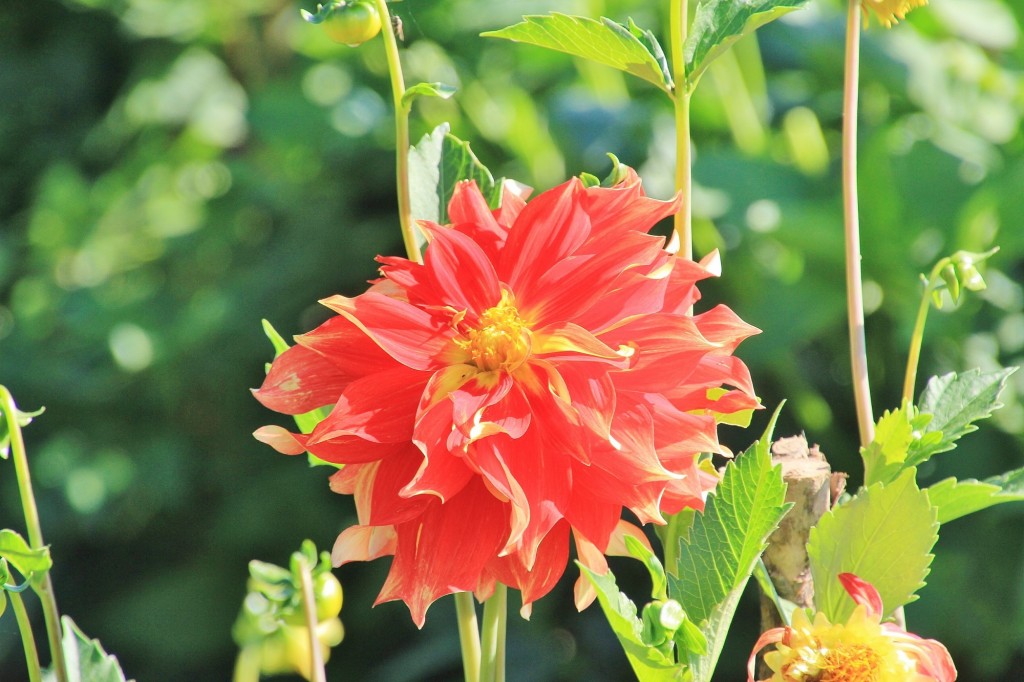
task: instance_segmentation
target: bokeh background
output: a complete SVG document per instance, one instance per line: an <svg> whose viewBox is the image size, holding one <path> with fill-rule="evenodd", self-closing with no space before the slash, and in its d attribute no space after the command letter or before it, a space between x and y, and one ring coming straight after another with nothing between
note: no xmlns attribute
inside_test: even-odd
<svg viewBox="0 0 1024 682"><path fill-rule="evenodd" d="M261 424L285 423L250 398L272 353L259 322L266 317L286 336L308 330L326 316L315 300L336 293L357 294L375 274L374 254L401 252L394 197L392 125L383 52L378 40L358 50L332 44L299 19L299 3L289 0L40 0L0 3L0 378L25 409L48 408L26 433L60 607L122 660L126 673L142 682L228 680L234 654L230 633L252 557L282 564L307 536L325 550L354 516L351 503L327 490L327 472L275 453L249 436ZM953 250L1001 247L985 273L990 289L930 318L921 375L1020 363L1024 354L1024 44L1021 0L934 0L893 31L873 27L863 35L860 177L868 342L876 413L897 404L920 274ZM777 434L805 433L859 484L844 316L838 158L844 13L836 0L819 0L741 42L709 71L694 100L696 251L722 250L726 276L704 287L707 302L726 302L765 333L740 347L767 407L788 399ZM446 82L460 88L454 100L419 99L413 114L414 139L446 120L494 172L545 189L582 170L604 176L609 152L641 170L651 195L671 194L672 126L669 102L652 88L608 69L477 34L547 10L634 20L662 34L667 3L639 0L407 0L392 6L404 23L407 79ZM911 629L946 642L967 681L1017 680L1024 663L1024 506L1005 505L945 526L923 599L907 608ZM452 600L437 602L418 633L401 603L370 608L388 566L386 560L341 568L347 637L327 667L330 680L459 680ZM619 680L630 676L624 657L597 609L578 615L571 607L572 568L556 591L538 604L531 623L510 618L510 680ZM955 450L928 463L924 478L983 477L1024 465L1024 373L1016 374L1004 396L1007 406ZM757 629L754 599L748 594L715 680L740 680ZM16 682L26 676L16 625L10 615L0 620L0 680ZM22 529L12 468L0 461L0 526ZM626 560L612 565L636 600L647 596L643 572ZM742 449L763 430L768 416L760 412L750 430L726 433L729 444Z"/></svg>

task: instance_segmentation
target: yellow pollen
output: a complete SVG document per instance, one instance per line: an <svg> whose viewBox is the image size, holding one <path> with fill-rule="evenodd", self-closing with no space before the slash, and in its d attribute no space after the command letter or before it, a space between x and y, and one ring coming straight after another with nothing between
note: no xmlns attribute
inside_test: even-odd
<svg viewBox="0 0 1024 682"><path fill-rule="evenodd" d="M495 306L482 313L477 324L464 333L464 338L455 341L458 345L469 352L476 365L483 371L503 370L512 371L522 364L529 356L531 344L529 328L520 317L514 303L507 292L503 292L501 301Z"/></svg>
<svg viewBox="0 0 1024 682"><path fill-rule="evenodd" d="M823 673L820 678L821 682L876 682L879 678L883 663L882 658L878 652L870 646L862 643L850 644L842 643L826 652L822 666Z"/></svg>

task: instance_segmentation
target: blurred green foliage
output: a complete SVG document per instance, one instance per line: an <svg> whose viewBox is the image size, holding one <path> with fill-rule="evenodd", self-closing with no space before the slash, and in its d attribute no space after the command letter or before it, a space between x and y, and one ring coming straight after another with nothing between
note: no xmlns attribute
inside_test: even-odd
<svg viewBox="0 0 1024 682"><path fill-rule="evenodd" d="M395 214L391 125L383 51L376 42L355 50L332 44L299 17L299 3L284 0L42 0L0 3L0 377L24 409L48 408L26 433L61 608L121 659L128 676L165 682L227 679L234 653L230 632L253 556L282 562L301 537L325 547L355 516L349 501L328 492L326 476L253 441L250 431L276 419L248 396L273 353L259 326L265 316L285 335L305 331L326 317L315 301L333 293L356 294L375 273L373 255L402 249ZM876 413L897 405L921 271L959 248L978 252L1000 245L985 274L990 289L931 315L920 375L1021 363L1024 353L1024 41L1024 4L1011 0L936 0L890 32L873 27L863 35L860 172L868 342ZM857 485L856 430L846 348L838 171L843 17L836 0L821 0L742 41L705 76L694 100L696 246L723 250L725 277L705 287L707 301L724 301L765 332L740 348L768 408L789 398L777 434L804 430ZM494 172L544 189L582 171L604 175L609 151L641 170L651 195L671 194L672 112L660 91L597 65L476 35L549 10L633 20L660 33L666 3L636 0L407 0L392 6L404 24L407 80L442 81L460 88L454 99L420 98L414 109L414 140L444 120ZM929 585L907 612L913 630L947 643L965 680L1008 680L1024 663L1023 509L1008 504L943 528ZM346 589L346 637L328 666L331 679L429 680L459 676L453 610L442 601L418 634L401 604L370 609L388 562L338 570ZM575 616L566 583L536 606L532 624L510 619L510 678L523 680L624 679L629 668L597 610ZM1024 457L1024 373L1018 371L1004 397L1007 407L955 451L929 462L925 477L982 477L1020 466ZM748 602L719 666L721 681L743 679L742 664L755 636L756 609ZM0 624L0 679L22 679L23 662L14 625ZM12 470L0 467L0 525L19 526ZM645 584L642 566L613 563L621 586ZM768 416L762 413L749 431L726 434L735 450L750 444Z"/></svg>

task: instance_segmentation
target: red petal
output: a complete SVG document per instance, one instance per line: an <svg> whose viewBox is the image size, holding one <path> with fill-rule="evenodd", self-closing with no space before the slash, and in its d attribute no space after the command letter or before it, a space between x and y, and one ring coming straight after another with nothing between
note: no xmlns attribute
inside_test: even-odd
<svg viewBox="0 0 1024 682"><path fill-rule="evenodd" d="M529 300L532 288L554 263L561 261L585 241L590 231L590 221L579 205L578 196L582 186L576 177L562 185L543 193L529 203L519 215L511 229L501 256L498 272L500 279L508 284L517 296Z"/></svg>
<svg viewBox="0 0 1024 682"><path fill-rule="evenodd" d="M646 233L659 221L679 211L682 204L682 198L679 194L672 201L662 201L646 197L639 177L633 169L627 167L625 179L611 188L595 187L587 188L582 201L587 212L591 216L595 234L600 232L633 230Z"/></svg>
<svg viewBox="0 0 1024 682"><path fill-rule="evenodd" d="M748 661L748 682L755 682L754 676L755 662L756 657L760 650L766 646L777 643L782 642L788 628L780 627L771 629L761 634L754 646Z"/></svg>
<svg viewBox="0 0 1024 682"><path fill-rule="evenodd" d="M857 604L865 606L869 616L879 619L883 616L883 603L880 595L874 586L851 573L842 573L837 576L846 591Z"/></svg>
<svg viewBox="0 0 1024 682"><path fill-rule="evenodd" d="M332 554L332 564L336 567L352 561L368 561L384 556L394 554L397 543L397 537L392 527L352 526L343 531L338 537L333 547Z"/></svg>
<svg viewBox="0 0 1024 682"><path fill-rule="evenodd" d="M460 492L474 475L464 459L451 453L445 443L452 430L451 403L443 400L418 418L414 440L422 454L422 459L416 474L401 492L405 497L428 495L436 496L444 503Z"/></svg>
<svg viewBox="0 0 1024 682"><path fill-rule="evenodd" d="M449 363L438 360L449 345L454 332L428 312L406 302L374 292L369 291L354 298L335 296L322 300L321 303L349 319L394 359L411 368L419 370L432 370Z"/></svg>
<svg viewBox="0 0 1024 682"><path fill-rule="evenodd" d="M298 346L305 347L322 355L344 373L348 374L355 378L394 367L396 362L367 336L365 332L343 316L334 316L312 331L295 337Z"/></svg>
<svg viewBox="0 0 1024 682"><path fill-rule="evenodd" d="M660 313L633 317L612 328L601 333L600 339L611 346L632 348L635 352L629 370L613 373L612 377L617 389L651 393L668 391L686 382L698 366L700 360L710 352L716 350L717 346L703 337L691 318L680 315Z"/></svg>
<svg viewBox="0 0 1024 682"><path fill-rule="evenodd" d="M669 280L664 307L665 312L686 314L701 297L700 293L696 287L696 282L711 277L717 277L721 274L720 259L717 251L713 251L698 263L682 258L677 258Z"/></svg>
<svg viewBox="0 0 1024 682"><path fill-rule="evenodd" d="M550 530L538 547L532 567L529 569L518 552L493 560L489 568L501 582L522 592L522 605L521 614L528 619L533 602L550 592L564 572L568 559L568 537L569 525L561 520Z"/></svg>
<svg viewBox="0 0 1024 682"><path fill-rule="evenodd" d="M386 581L375 603L400 599L406 603L417 626L423 627L427 607L440 596L460 591L472 591L479 583L484 567L502 545L507 525L502 503L489 493L482 483L471 482L463 491L445 504L432 499L426 511L417 519L394 526L398 538L394 560Z"/></svg>
<svg viewBox="0 0 1024 682"><path fill-rule="evenodd" d="M506 229L510 228L519 215L526 206L526 202L533 190L528 186L513 180L506 179L502 186L502 195L500 207L492 212L498 223Z"/></svg>
<svg viewBox="0 0 1024 682"><path fill-rule="evenodd" d="M310 434L309 446L347 436L354 436L376 443L395 443L407 441L412 437L416 410L426 385L426 375L400 366L395 369L380 372L352 382L340 396L333 410Z"/></svg>
<svg viewBox="0 0 1024 682"><path fill-rule="evenodd" d="M596 360L606 361L611 365L625 369L629 364L628 358L623 355L587 330L572 323L567 322L551 324L539 329L534 330L532 337L532 351L534 358L559 362L583 361L592 362Z"/></svg>
<svg viewBox="0 0 1024 682"><path fill-rule="evenodd" d="M564 363L557 370L565 384L572 406L579 415L581 423L589 429L599 438L606 440L610 434L612 420L616 405L616 392L613 382L606 372L595 372L592 365L585 363Z"/></svg>
<svg viewBox="0 0 1024 682"><path fill-rule="evenodd" d="M448 208L449 221L453 230L469 236L483 251L492 262L496 262L505 243L511 221L502 223L498 218L497 212L492 212L475 181L463 181L456 184ZM503 208L509 197L503 196ZM508 212L515 210L510 206ZM520 199L519 204L525 205Z"/></svg>
<svg viewBox="0 0 1024 682"><path fill-rule="evenodd" d="M460 311L465 310L478 314L498 304L501 298L501 290L494 268L485 252L469 237L457 231L439 227L425 229L432 240L425 252L425 262L428 275L439 297L431 303L435 305L448 305Z"/></svg>
<svg viewBox="0 0 1024 682"><path fill-rule="evenodd" d="M728 351L734 351L741 341L754 335L759 334L760 330L744 322L727 306L719 305L708 311L698 315L693 318L702 335L709 340L721 346Z"/></svg>
<svg viewBox="0 0 1024 682"><path fill-rule="evenodd" d="M290 415L301 414L336 402L344 387L353 379L353 375L340 369L324 356L300 346L293 346L275 359L261 387L253 392L254 396L265 406L272 410Z"/></svg>
<svg viewBox="0 0 1024 682"><path fill-rule="evenodd" d="M662 310L669 281L669 273L676 257L661 251L649 266L631 268L621 272L604 293L599 303L575 314L572 320L585 328L596 331L602 330L622 320L633 316L658 312Z"/></svg>

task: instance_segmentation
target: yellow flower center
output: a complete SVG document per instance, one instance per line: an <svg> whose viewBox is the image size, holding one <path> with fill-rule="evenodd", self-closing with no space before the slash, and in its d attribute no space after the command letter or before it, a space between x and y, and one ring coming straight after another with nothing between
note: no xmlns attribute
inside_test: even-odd
<svg viewBox="0 0 1024 682"><path fill-rule="evenodd" d="M503 292L501 301L495 306L485 311L481 314L477 325L465 332L464 338L456 341L459 346L468 351L478 368L483 371L503 370L512 371L521 365L529 355L531 347L531 336L529 328L521 318L508 292Z"/></svg>
<svg viewBox="0 0 1024 682"><path fill-rule="evenodd" d="M862 7L866 22L869 9L874 12L882 23L889 27L894 23L905 18L906 14L913 9L927 4L927 0L863 0Z"/></svg>
<svg viewBox="0 0 1024 682"><path fill-rule="evenodd" d="M883 662L881 655L870 645L862 643L841 643L825 653L822 668L821 682L877 682L880 678Z"/></svg>

